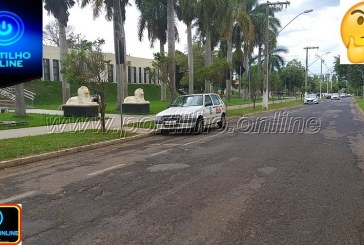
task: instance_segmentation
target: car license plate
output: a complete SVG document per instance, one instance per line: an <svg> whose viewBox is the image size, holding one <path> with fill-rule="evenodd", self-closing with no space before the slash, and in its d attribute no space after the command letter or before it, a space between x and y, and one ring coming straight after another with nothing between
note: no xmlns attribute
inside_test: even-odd
<svg viewBox="0 0 364 245"><path fill-rule="evenodd" d="M177 124L176 121L167 121L163 123L165 124L163 125L170 126L175 126Z"/></svg>

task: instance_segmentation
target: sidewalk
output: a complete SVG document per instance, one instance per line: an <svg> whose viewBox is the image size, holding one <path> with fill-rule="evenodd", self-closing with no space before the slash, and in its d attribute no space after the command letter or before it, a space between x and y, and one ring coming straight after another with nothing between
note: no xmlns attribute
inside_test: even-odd
<svg viewBox="0 0 364 245"><path fill-rule="evenodd" d="M85 122L66 124L35 127L15 129L4 130L0 131L0 140L2 139L15 138L19 137L41 135L53 133L70 132L79 130L94 129L99 129L99 121L91 121L89 122ZM155 115L123 115L123 126L135 122L141 122L146 121L155 120ZM106 114L107 119L106 122L106 128L109 130L120 130L121 123L120 114ZM27 113L47 114L52 115L63 115L63 111L59 110L28 109L27 108ZM227 110L240 109L245 108L252 107L253 103L240 105L227 106ZM283 101L283 102L294 101L297 99L295 98L290 98ZM261 102L256 104L256 106L260 106L263 104ZM142 133L146 130L140 129L139 131ZM274 104L271 100L268 104ZM276 101L275 103L280 103L280 101Z"/></svg>

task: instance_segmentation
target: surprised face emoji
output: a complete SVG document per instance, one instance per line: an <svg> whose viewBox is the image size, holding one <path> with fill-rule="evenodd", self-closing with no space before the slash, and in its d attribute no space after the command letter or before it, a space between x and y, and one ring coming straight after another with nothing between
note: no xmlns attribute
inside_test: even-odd
<svg viewBox="0 0 364 245"><path fill-rule="evenodd" d="M347 51L348 59L353 63L364 63L364 1L351 7L346 13L342 21L341 26L341 36L345 46L347 47Z"/></svg>

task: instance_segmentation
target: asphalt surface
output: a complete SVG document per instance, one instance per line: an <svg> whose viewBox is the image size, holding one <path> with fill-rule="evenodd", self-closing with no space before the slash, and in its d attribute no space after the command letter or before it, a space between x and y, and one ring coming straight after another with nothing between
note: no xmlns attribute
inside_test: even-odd
<svg viewBox="0 0 364 245"><path fill-rule="evenodd" d="M215 130L201 135L161 135L89 152L84 152L16 168L4 170L0 173L0 203L23 203L23 220L24 244L194 244L364 244L364 120L349 97L338 101L325 101L317 105L305 105L279 114L271 112L254 118L231 121L226 131Z"/></svg>

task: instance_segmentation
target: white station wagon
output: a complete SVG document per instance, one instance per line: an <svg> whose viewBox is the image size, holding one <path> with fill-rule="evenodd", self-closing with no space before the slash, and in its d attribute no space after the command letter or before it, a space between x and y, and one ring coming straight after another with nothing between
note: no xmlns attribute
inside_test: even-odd
<svg viewBox="0 0 364 245"><path fill-rule="evenodd" d="M222 100L219 95L212 93L207 93L205 94L195 94L179 96L168 109L164 110L156 115L156 125L158 130L163 134L172 131L179 131L186 130L200 134L203 132L205 127L217 125L220 129L226 127L226 108Z"/></svg>

